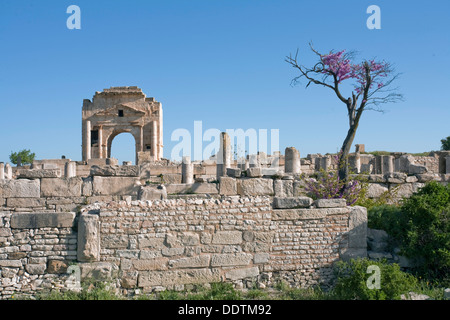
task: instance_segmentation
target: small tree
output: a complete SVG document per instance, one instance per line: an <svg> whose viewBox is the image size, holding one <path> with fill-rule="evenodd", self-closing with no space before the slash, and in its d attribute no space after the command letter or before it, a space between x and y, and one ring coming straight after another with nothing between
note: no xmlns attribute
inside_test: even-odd
<svg viewBox="0 0 450 320"><path fill-rule="evenodd" d="M18 152L11 152L10 156L9 156L11 163L16 164L17 166L19 157L20 157L21 164L31 164L35 158L35 153L30 153L32 152L28 149L24 149Z"/></svg>
<svg viewBox="0 0 450 320"><path fill-rule="evenodd" d="M441 150L450 150L450 136L449 136L446 138L441 140L441 145L442 143Z"/></svg>
<svg viewBox="0 0 450 320"><path fill-rule="evenodd" d="M293 56L286 57L286 61L300 72L299 76L295 77L292 81L295 85L301 78L305 78L308 82L306 88L312 83L331 89L340 101L345 104L348 112L349 129L342 145L341 150L341 157L339 161L339 179L346 182L349 174L348 167L348 155L354 139L363 111L366 110L384 111L378 107L386 103L402 100L402 95L395 92L395 89L388 88L398 76L390 63L383 61L367 60L357 63L353 62L355 54L344 50L337 52L332 51L327 54L322 54L315 50L310 43L311 50L317 55L318 61L311 67L306 67L298 62L298 52ZM340 85L346 80L353 80L353 89L350 96L346 99L341 90Z"/></svg>

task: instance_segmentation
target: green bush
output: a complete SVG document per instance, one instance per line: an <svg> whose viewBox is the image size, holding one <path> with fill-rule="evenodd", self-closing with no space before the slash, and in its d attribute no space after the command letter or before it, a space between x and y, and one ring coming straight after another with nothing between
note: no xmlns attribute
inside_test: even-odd
<svg viewBox="0 0 450 320"><path fill-rule="evenodd" d="M399 300L401 295L413 290L417 287L417 279L413 276L407 273L401 271L399 265L395 264L390 264L385 261L373 261L366 259L356 259L348 262L340 261L335 264L335 272L337 280L332 290L331 295L334 299L349 300ZM379 284L379 288L375 287L371 288L367 283L372 284L371 278L375 273L368 268L371 266L375 266L379 268L379 273L380 277Z"/></svg>
<svg viewBox="0 0 450 320"><path fill-rule="evenodd" d="M33 153L28 149L24 149L17 152L11 152L10 156L9 156L11 163L15 164L16 166L18 163L18 158L20 157L22 166L23 165L30 164L34 161L35 157L35 153Z"/></svg>
<svg viewBox="0 0 450 320"><path fill-rule="evenodd" d="M401 243L402 252L408 257L418 260L421 265L419 272L426 276L440 279L448 281L450 268L450 185L444 186L434 181L426 185L404 202L401 209L403 215L402 220L402 229L396 231L396 236Z"/></svg>

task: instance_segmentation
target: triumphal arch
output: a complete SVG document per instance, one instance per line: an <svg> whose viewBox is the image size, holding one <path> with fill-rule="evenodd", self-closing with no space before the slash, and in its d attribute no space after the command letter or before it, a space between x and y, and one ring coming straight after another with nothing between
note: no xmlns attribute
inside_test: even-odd
<svg viewBox="0 0 450 320"><path fill-rule="evenodd" d="M147 98L140 88L133 86L129 87L112 87L101 92L96 92L92 100L86 99L83 102L82 113L82 157L83 161L87 161L91 159L111 158L111 148L113 139L121 133L127 132L132 134L135 140L136 164L141 156L148 160L159 161L163 155L163 112L161 103L150 97Z"/></svg>

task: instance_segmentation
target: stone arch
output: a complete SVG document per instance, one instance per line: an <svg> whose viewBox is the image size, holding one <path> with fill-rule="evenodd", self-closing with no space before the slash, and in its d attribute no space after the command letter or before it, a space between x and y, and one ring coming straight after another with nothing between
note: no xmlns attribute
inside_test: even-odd
<svg viewBox="0 0 450 320"><path fill-rule="evenodd" d="M136 164L138 160L137 157L137 153L139 152L142 142L140 141L141 137L140 136L140 132L139 128L126 128L128 129L123 128L113 129L112 131L106 138L105 136L106 142L106 146L107 150L106 155L107 158L111 158L112 150L112 144L114 139L119 135L123 133L130 133L133 137L135 142L135 146L134 146L136 157L135 162Z"/></svg>
<svg viewBox="0 0 450 320"><path fill-rule="evenodd" d="M83 160L109 158L111 157L111 152L112 140L120 133L128 132L132 134L135 140L136 164L139 162L139 154L142 153L143 158L155 161L162 159L162 150L163 146L162 139L162 108L161 103L152 98L147 98L138 87L113 87L102 92L97 92L92 101L85 99L83 103L82 118L82 139L83 143L82 152Z"/></svg>

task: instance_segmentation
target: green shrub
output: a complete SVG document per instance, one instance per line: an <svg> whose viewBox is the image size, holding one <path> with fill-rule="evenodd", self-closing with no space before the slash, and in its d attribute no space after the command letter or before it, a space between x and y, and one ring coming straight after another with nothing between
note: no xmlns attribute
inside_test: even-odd
<svg viewBox="0 0 450 320"><path fill-rule="evenodd" d="M408 257L419 261L421 265L419 272L427 277L432 277L448 281L450 268L450 185L445 186L433 181L426 185L408 199L405 200L401 208L402 214L402 229L395 235L401 243L402 253Z"/></svg>
<svg viewBox="0 0 450 320"><path fill-rule="evenodd" d="M366 259L359 259L346 262L340 261L335 264L335 273L337 279L331 294L334 299L351 300L399 300L401 295L413 290L417 287L417 279L413 276L400 270L399 264L390 264L385 261L373 261ZM379 273L380 277L379 284L379 288L375 287L371 288L367 283L372 283L370 277L374 276L374 272L369 269L369 266L375 266L379 268Z"/></svg>

